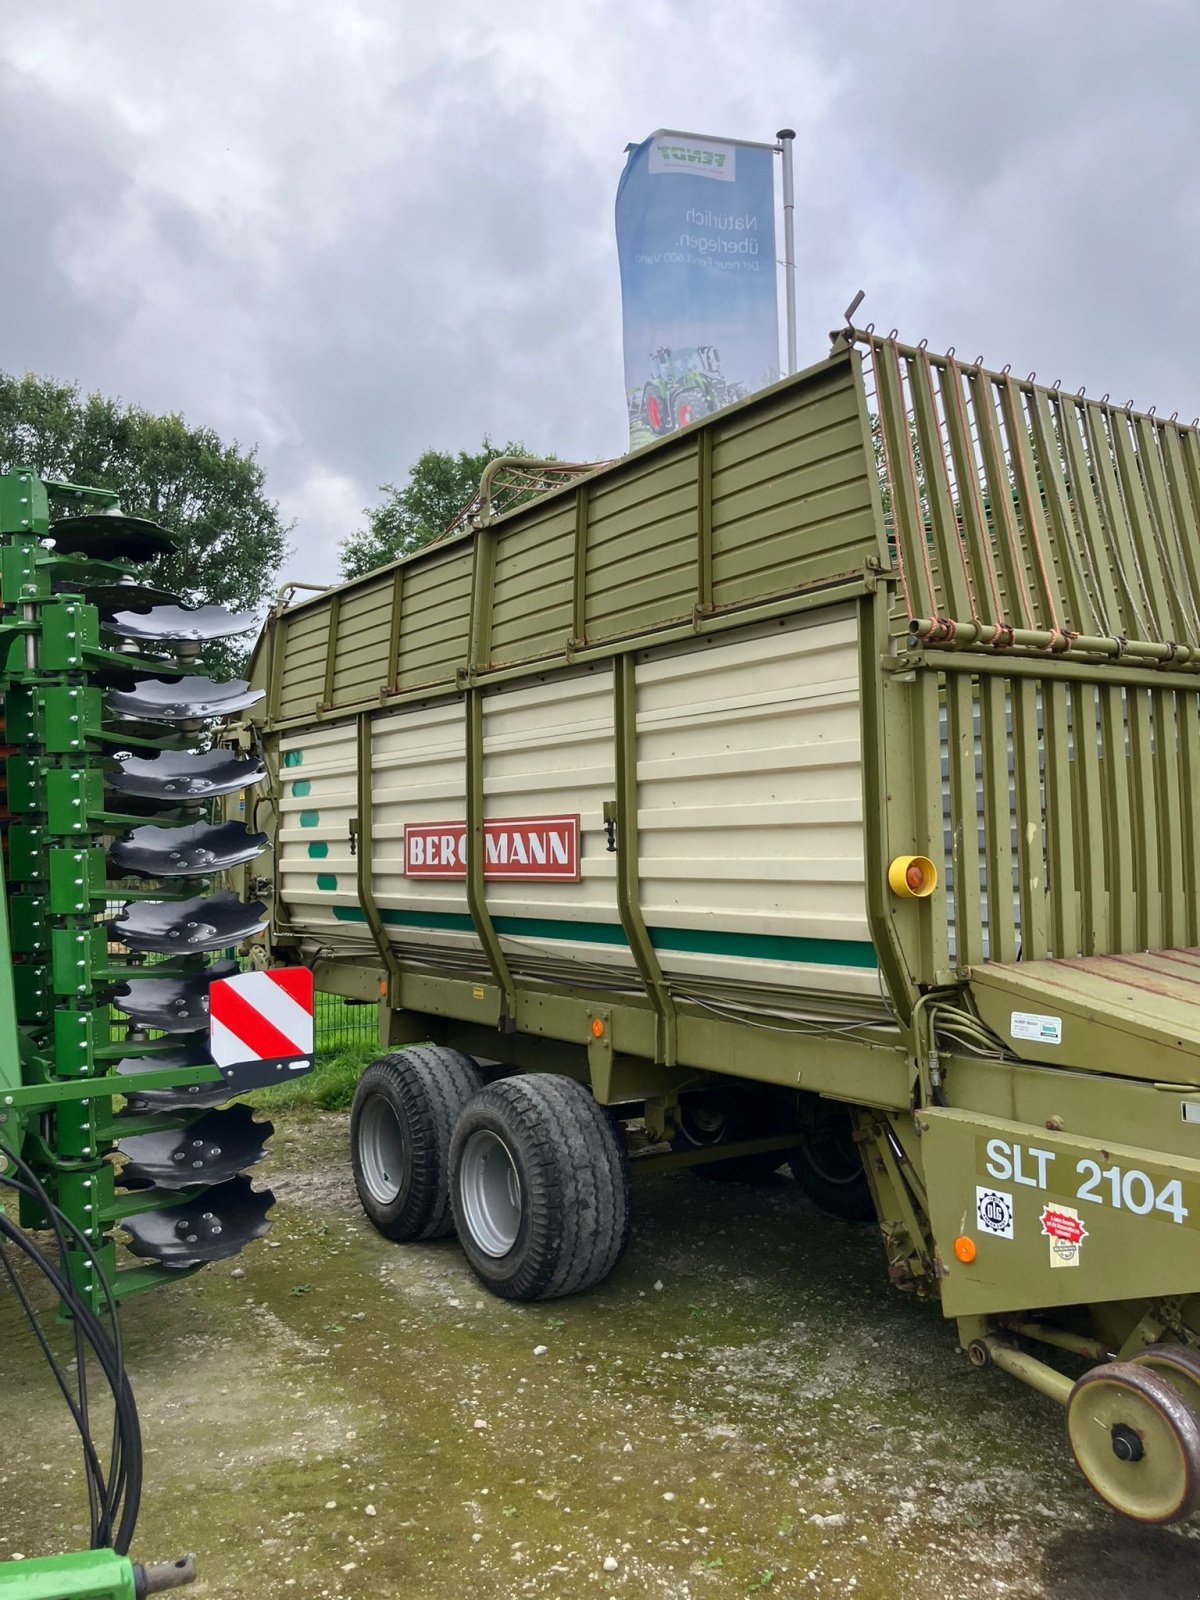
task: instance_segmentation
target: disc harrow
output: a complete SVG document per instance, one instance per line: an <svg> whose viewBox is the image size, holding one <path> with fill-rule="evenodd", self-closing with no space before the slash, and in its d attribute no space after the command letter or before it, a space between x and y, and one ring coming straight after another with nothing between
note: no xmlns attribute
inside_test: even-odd
<svg viewBox="0 0 1200 1600"><path fill-rule="evenodd" d="M0 477L0 737L4 742L3 864L8 916L0 919L0 1173L10 1166L8 1151L22 1155L96 1252L70 1251L70 1278L95 1306L102 1296L98 1273L122 1296L236 1253L267 1230L273 1196L242 1175L262 1160L273 1126L230 1099L273 1078L260 1061L215 1064L208 1042L211 982L240 972L235 948L266 925L266 908L219 885L219 875L258 856L267 837L221 815L219 802L264 780L260 755L221 747L219 722L260 698L244 681L214 682L200 667L203 645L248 632L256 619L212 604L194 607L139 575L139 568L174 549L173 535L150 519L123 514L113 493L44 481L24 470ZM118 1266L118 1229L141 1264ZM21 1220L34 1229L47 1222L27 1197Z"/></svg>

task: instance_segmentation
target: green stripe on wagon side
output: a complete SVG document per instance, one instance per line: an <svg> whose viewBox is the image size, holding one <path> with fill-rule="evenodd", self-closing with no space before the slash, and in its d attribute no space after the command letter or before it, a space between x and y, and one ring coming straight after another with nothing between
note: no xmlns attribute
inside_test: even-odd
<svg viewBox="0 0 1200 1600"><path fill-rule="evenodd" d="M718 932L708 933L694 929L650 928L651 944L658 950L825 966L876 969L878 964L872 942L864 941ZM497 932L508 936L625 946L625 934L618 924L498 915L492 918ZM463 913L381 911L382 922L394 927L473 933L471 917ZM333 907L336 920L365 924L366 918L360 907Z"/></svg>

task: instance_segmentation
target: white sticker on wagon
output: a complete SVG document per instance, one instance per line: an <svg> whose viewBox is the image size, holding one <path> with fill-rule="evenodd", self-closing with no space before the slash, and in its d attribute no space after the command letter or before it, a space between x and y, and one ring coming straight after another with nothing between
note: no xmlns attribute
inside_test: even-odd
<svg viewBox="0 0 1200 1600"><path fill-rule="evenodd" d="M1184 1122L1200 1124L1200 1101L1181 1101L1182 1118Z"/></svg>
<svg viewBox="0 0 1200 1600"><path fill-rule="evenodd" d="M1014 1239L1014 1202L1012 1193L976 1186L976 1203L977 1223L980 1230L994 1237Z"/></svg>
<svg viewBox="0 0 1200 1600"><path fill-rule="evenodd" d="M1012 1038L1048 1045L1059 1045L1062 1041L1062 1018L1054 1016L1012 1011L1010 1021L1010 1034Z"/></svg>

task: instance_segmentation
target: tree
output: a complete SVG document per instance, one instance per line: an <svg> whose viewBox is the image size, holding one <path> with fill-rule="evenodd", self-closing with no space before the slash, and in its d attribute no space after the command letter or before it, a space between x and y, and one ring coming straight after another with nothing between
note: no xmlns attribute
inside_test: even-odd
<svg viewBox="0 0 1200 1600"><path fill-rule="evenodd" d="M19 377L0 372L0 473L28 465L42 477L115 490L126 512L149 516L179 537L179 549L142 569L147 580L193 603L221 603L233 610L262 611L272 596L273 582L288 545L278 506L265 495L264 474L253 451L224 443L211 428L189 426L180 414L159 415L93 393L83 398L77 386L29 374ZM249 647L236 640L233 648L205 651L206 661L236 664ZM78 505L55 504L52 511L78 510Z"/></svg>
<svg viewBox="0 0 1200 1600"><path fill-rule="evenodd" d="M402 489L390 483L379 486L385 501L373 508L363 508L368 523L341 542L341 572L346 579L358 576L420 548L439 536L477 493L484 467L502 454L530 458L530 452L516 442L497 447L486 435L478 452L460 450L457 455L428 448L409 469L408 482Z"/></svg>

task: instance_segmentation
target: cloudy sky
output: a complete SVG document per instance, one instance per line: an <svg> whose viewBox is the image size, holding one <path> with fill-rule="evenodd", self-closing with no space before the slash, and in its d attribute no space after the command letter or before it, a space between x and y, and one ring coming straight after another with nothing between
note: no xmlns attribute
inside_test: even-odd
<svg viewBox="0 0 1200 1600"><path fill-rule="evenodd" d="M1190 0L722 0L323 0L10 0L0 7L0 367L53 375L204 424L259 450L271 491L295 527L286 576L325 582L336 574L336 542L424 447L475 448L485 433L572 459L619 454L626 438L612 204L626 144L662 126L758 140L795 126L800 362L818 358L853 291L869 291L861 316L930 344L1188 416L1200 411L1200 182L1198 178L1200 9Z"/></svg>

